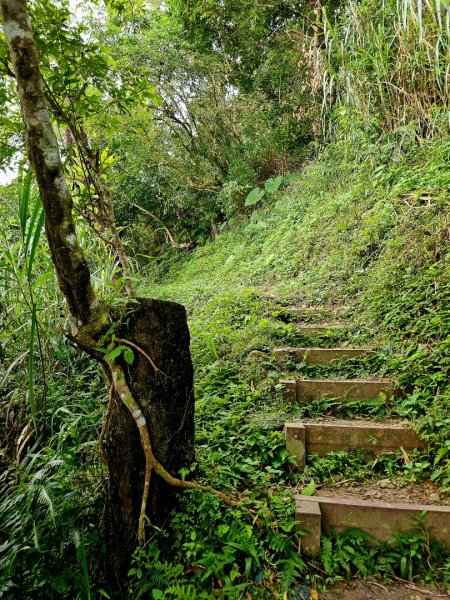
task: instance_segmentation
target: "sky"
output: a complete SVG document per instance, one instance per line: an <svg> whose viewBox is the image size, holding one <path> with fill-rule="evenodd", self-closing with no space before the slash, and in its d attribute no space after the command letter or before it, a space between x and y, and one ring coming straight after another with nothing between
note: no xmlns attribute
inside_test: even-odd
<svg viewBox="0 0 450 600"><path fill-rule="evenodd" d="M13 170L8 168L9 169L4 170L0 169L0 185L4 185L11 182L14 178L16 175L16 171Z"/></svg>

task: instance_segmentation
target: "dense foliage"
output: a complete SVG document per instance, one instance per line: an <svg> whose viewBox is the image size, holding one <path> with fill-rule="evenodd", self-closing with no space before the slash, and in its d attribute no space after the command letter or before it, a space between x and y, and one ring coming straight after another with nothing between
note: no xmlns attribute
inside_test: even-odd
<svg viewBox="0 0 450 600"><path fill-rule="evenodd" d="M128 583L129 598L268 598L371 575L450 585L449 552L431 542L421 521L410 535L397 534L388 544L371 546L360 531L324 538L321 558L307 563L297 552L291 490L296 487L308 493L342 479L360 483L390 479L401 485L430 482L443 503L450 493L450 327L449 246L450 140L448 126L448 50L450 10L446 4L373 0L334 2L320 8L297 2L175 0L165 3L127 2L83 3L74 16L66 2L30 2L50 105L74 195L81 244L88 252L95 288L110 307L123 303L115 255L98 218L96 190L84 160L90 151L113 196L117 220L133 264L135 284L144 295L181 301L188 308L196 373L197 464L191 466L197 480L240 496L240 506L226 509L217 498L190 491L181 498L179 511L163 531L155 530L148 545L135 553ZM0 598L93 598L111 593L104 569L103 513L106 475L97 444L107 399L99 370L60 336L64 315L44 240L42 206L24 162L16 181L0 187L0 465ZM324 401L319 407L285 407L280 398L278 381L286 371L272 360L271 347L303 342L283 307L296 303L345 306L350 331L316 340L317 346L335 342L372 345L378 351L370 361L354 361L328 369L296 365L299 374L352 376L379 373L393 377L403 394L394 400L381 397L370 406L371 418L400 417L412 422L430 447L405 459L401 452L370 462L360 455L342 454L312 459L301 475L286 450L281 429L284 419L322 414L352 417L367 414L367 406ZM0 39L0 157L4 166L23 159L23 137L6 48ZM86 132L84 148L69 132Z"/></svg>

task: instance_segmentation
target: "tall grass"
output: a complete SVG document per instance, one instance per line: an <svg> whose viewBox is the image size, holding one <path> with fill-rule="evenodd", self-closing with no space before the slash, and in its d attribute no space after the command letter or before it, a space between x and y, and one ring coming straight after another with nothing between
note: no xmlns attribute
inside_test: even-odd
<svg viewBox="0 0 450 600"><path fill-rule="evenodd" d="M44 218L41 200L37 192L32 171L22 170L17 181L0 189L0 282L0 383L4 398L0 419L7 432L2 445L8 455L17 455L17 442L21 437L21 431L26 436L39 427L39 420L43 414L47 389L47 374L52 368L54 350L60 343L64 326L64 310L61 306L62 300L57 286L47 245L43 234ZM115 256L84 222L80 222L78 229L80 242L85 249L89 248L89 258L93 276L93 283L106 303L112 304L120 302L121 284L113 282L111 274L117 269ZM4 421L9 413L15 417L7 425Z"/></svg>
<svg viewBox="0 0 450 600"><path fill-rule="evenodd" d="M30 411L35 427L39 400L45 400L46 386L44 351L42 337L46 330L45 319L41 320L41 314L55 306L56 298L52 286L48 287L49 265L45 252L40 251L40 244L44 221L41 199L33 190L33 173L29 171L20 173L16 189L9 189L11 204L7 203L6 199L1 203L2 229L0 235L0 299L3 309L1 336L2 344L8 349L4 359L14 358L1 378L2 386L21 364L27 360L27 398ZM39 356L38 368L41 385L39 395L35 394L36 368L35 355ZM17 354L22 359L16 363ZM17 195L14 199L14 190Z"/></svg>
<svg viewBox="0 0 450 600"><path fill-rule="evenodd" d="M331 117L327 133L333 134L337 127L345 131L361 126L372 132L389 134L405 126L411 126L419 137L426 137L449 126L450 30L450 3L439 0L351 0L336 20L325 13L324 35L327 64L323 87L324 91L323 104L325 122Z"/></svg>

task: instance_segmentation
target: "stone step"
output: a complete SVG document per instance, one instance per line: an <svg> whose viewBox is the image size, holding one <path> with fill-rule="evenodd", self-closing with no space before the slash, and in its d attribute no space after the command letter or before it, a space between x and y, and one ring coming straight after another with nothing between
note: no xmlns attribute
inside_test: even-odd
<svg viewBox="0 0 450 600"><path fill-rule="evenodd" d="M292 314L302 316L313 316L319 314L340 314L344 312L349 310L351 307L347 305L328 305L308 306L305 304L294 306L286 307Z"/></svg>
<svg viewBox="0 0 450 600"><path fill-rule="evenodd" d="M338 324L305 324L303 323L296 326L298 331L301 335L307 336L320 335L324 335L330 332L334 333L342 331L344 329L342 325Z"/></svg>
<svg viewBox="0 0 450 600"><path fill-rule="evenodd" d="M324 528L331 528L340 531L350 528L360 528L378 540L385 541L394 535L398 527L402 532L406 532L414 526L414 522L424 513L424 525L431 530L431 536L450 547L450 506L443 506L409 503L397 503L367 500L320 496L307 496L295 495L297 529L308 532L306 536L300 538L301 552L309 556L316 556L320 554L320 538Z"/></svg>
<svg viewBox="0 0 450 600"><path fill-rule="evenodd" d="M394 451L401 447L405 450L423 449L427 446L418 436L413 428L403 424L386 424L367 421L352 421L336 420L324 422L311 422L307 421L286 423L284 429L287 450L296 457L300 468L305 467L305 454L316 454L324 456L331 452L352 450L359 449L363 450L367 458L373 458L378 452L387 451Z"/></svg>
<svg viewBox="0 0 450 600"><path fill-rule="evenodd" d="M291 315L298 319L303 318L308 321L311 320L315 320L319 318L326 318L330 316L335 314L334 308L328 307L307 307L300 306L296 307L290 307L287 309Z"/></svg>
<svg viewBox="0 0 450 600"><path fill-rule="evenodd" d="M385 393L388 397L394 393L394 386L392 382L388 380L364 380L360 379L342 380L335 380L331 379L319 380L297 379L299 380L281 380L283 398L286 402L295 403L301 403L308 402L319 399L324 396L355 401L362 400L367 400L377 398L381 392Z"/></svg>
<svg viewBox="0 0 450 600"><path fill-rule="evenodd" d="M288 358L295 362L305 362L312 365L327 365L344 360L349 359L368 356L372 351L367 348L307 348L284 347L280 348L275 348L273 352L278 363Z"/></svg>

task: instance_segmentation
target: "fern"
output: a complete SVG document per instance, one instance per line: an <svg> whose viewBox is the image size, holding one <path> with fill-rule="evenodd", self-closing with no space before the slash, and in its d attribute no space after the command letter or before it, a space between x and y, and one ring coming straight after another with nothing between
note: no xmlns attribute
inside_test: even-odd
<svg viewBox="0 0 450 600"><path fill-rule="evenodd" d="M439 449L436 453L436 455L434 461L434 465L436 466L443 458L449 454L450 454L450 443L448 440L445 445L440 448Z"/></svg>
<svg viewBox="0 0 450 600"><path fill-rule="evenodd" d="M304 563L301 563L292 559L291 560L287 559L287 560L278 561L277 566L279 570L279 577L281 584L281 588L283 591L289 589L297 578L302 574Z"/></svg>
<svg viewBox="0 0 450 600"><path fill-rule="evenodd" d="M326 572L331 574L333 570L332 558L332 554L333 548L332 541L328 538L322 538L322 550L321 555L322 563Z"/></svg>
<svg viewBox="0 0 450 600"><path fill-rule="evenodd" d="M55 517L56 513L54 503L47 488L43 485L38 488L37 500L40 505L47 507L49 515L50 515L53 525L56 526Z"/></svg>
<svg viewBox="0 0 450 600"><path fill-rule="evenodd" d="M173 600L197 600L199 597L195 588L192 584L175 583L175 584L166 588L163 598Z"/></svg>

